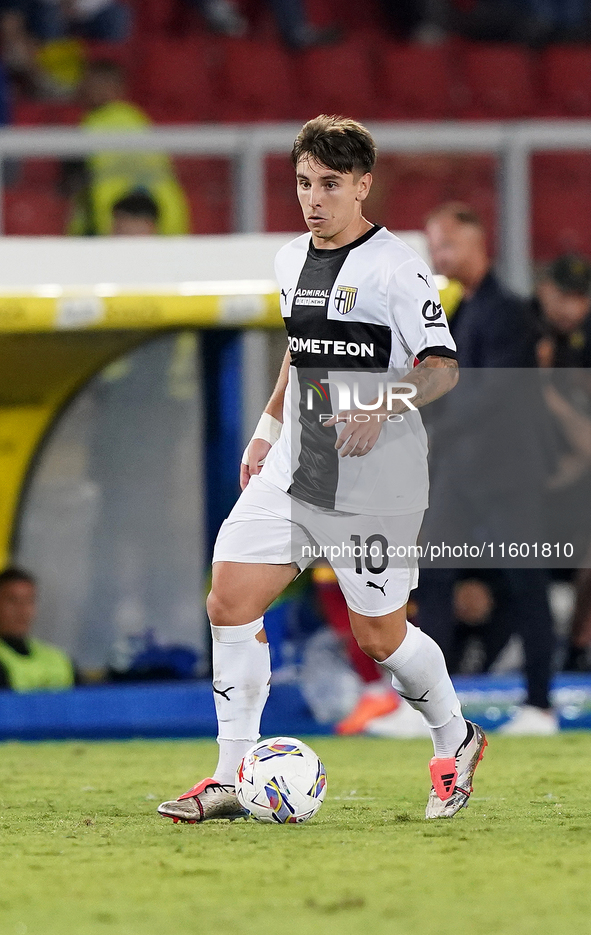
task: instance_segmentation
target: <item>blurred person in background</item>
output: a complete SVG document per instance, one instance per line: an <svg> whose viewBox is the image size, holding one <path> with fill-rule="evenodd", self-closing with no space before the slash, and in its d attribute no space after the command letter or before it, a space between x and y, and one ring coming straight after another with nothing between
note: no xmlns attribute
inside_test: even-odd
<svg viewBox="0 0 591 935"><path fill-rule="evenodd" d="M39 50L48 43L57 43L69 37L75 37L112 42L123 42L129 37L131 30L131 13L128 5L120 0L0 0L0 42L3 60L10 73L18 80L24 90L36 96L47 97L59 97L72 90L62 86L44 69ZM67 54L76 56L76 51L69 49Z"/></svg>
<svg viewBox="0 0 591 935"><path fill-rule="evenodd" d="M65 164L64 189L73 199L73 215L67 232L73 235L103 235L111 233L114 204L130 192L141 190L153 199L158 209L157 233L169 235L181 235L189 232L189 212L185 195L176 178L171 159L166 154L138 152L98 152L88 157L83 163L75 162ZM81 124L83 128L93 131L117 131L140 132L152 125L149 117L138 107L126 100L124 72L117 63L107 60L98 60L88 64L81 88L81 94L88 111Z"/></svg>
<svg viewBox="0 0 591 935"><path fill-rule="evenodd" d="M112 214L112 236L152 236L158 233L159 210L156 202L149 194L139 189L124 196L113 205Z"/></svg>
<svg viewBox="0 0 591 935"><path fill-rule="evenodd" d="M17 568L9 568L0 573L0 687L17 691L30 691L71 688L75 683L75 674L73 664L62 650L32 637L31 633L37 610L37 588L35 578L27 572Z"/></svg>
<svg viewBox="0 0 591 935"><path fill-rule="evenodd" d="M536 347L538 364L543 367L591 367L591 264L584 257L568 254L557 258L542 271L532 306L540 335Z"/></svg>
<svg viewBox="0 0 591 935"><path fill-rule="evenodd" d="M534 368L536 333L524 303L505 289L494 272L481 219L469 205L449 202L433 211L427 220L426 233L435 271L462 284L464 295L449 324L457 346L460 369L485 368L493 374L495 368ZM494 538L495 530L511 528L539 515L545 480L543 459L532 439L518 432L512 436L511 462L499 464L490 448L489 437L504 438L506 413L501 402L491 409L490 402L474 393L468 400L465 395L449 401L447 431L443 433L440 477L435 476L432 491L432 515L446 510L460 518L465 509L459 499L455 507L449 493L475 450L481 453L472 466L472 482L462 495L483 515L482 522ZM504 599L502 608L505 625L522 638L527 692L525 703L502 731L517 734L550 734L558 730L557 718L550 705L549 691L554 643L553 624L548 601L549 573L543 568L501 568L498 575ZM439 643L449 657L453 642L454 616L454 589L462 574L458 569L428 568L421 571L418 624ZM515 464L528 479L526 492L515 480ZM517 415L517 426L524 424L521 410ZM468 432L458 447L460 433ZM461 402L465 411L457 411Z"/></svg>
<svg viewBox="0 0 591 935"><path fill-rule="evenodd" d="M521 42L534 46L554 42L583 41L591 39L591 8L588 0L480 0L469 10L460 9L448 0L446 21L451 29L470 39L486 41L498 41Z"/></svg>
<svg viewBox="0 0 591 935"><path fill-rule="evenodd" d="M289 49L300 50L337 41L341 36L341 31L337 25L318 27L308 21L307 13L303 0L268 0L270 5L282 40ZM226 36L237 37L245 35L248 29L248 23L234 0L184 0L191 6L198 10L212 31Z"/></svg>
<svg viewBox="0 0 591 935"><path fill-rule="evenodd" d="M447 0L381 0L381 6L391 33L397 38L422 42L428 44L436 42L444 38L446 34L447 19Z"/></svg>
<svg viewBox="0 0 591 935"><path fill-rule="evenodd" d="M533 302L533 311L540 335L536 348L539 365L543 368L556 368L546 375L544 386L545 399L555 424L560 455L554 475L550 478L549 505L555 528L554 537L574 539L576 554L584 554L584 560L576 571L566 575L575 587L575 604L562 668L567 671L591 671L591 519L587 505L591 503L591 340L591 263L584 257L571 254L558 257L542 271ZM562 535L561 524L565 519L568 536Z"/></svg>
<svg viewBox="0 0 591 935"><path fill-rule="evenodd" d="M358 676L363 686L360 696L354 708L335 728L337 733L346 735L362 733L371 721L396 711L400 704L399 696L395 693L385 670L373 659L361 650L351 631L346 601L340 589L335 573L329 565L318 565L312 569L312 579L324 619L342 642L351 666Z"/></svg>

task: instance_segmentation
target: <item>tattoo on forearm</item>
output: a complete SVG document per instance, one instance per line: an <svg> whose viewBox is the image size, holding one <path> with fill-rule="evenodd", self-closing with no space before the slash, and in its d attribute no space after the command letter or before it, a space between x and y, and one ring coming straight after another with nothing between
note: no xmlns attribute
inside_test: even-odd
<svg viewBox="0 0 591 935"><path fill-rule="evenodd" d="M415 367L412 372L403 378L403 382L412 384L417 387L417 393L412 399L413 404L418 408L433 401L446 393L454 387L460 374L457 361L451 358L433 356L426 358ZM401 411L406 407L401 406Z"/></svg>

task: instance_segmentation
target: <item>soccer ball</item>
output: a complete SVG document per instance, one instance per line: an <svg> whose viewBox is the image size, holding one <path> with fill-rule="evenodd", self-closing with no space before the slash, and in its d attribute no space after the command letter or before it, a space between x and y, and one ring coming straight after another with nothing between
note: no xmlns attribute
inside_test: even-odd
<svg viewBox="0 0 591 935"><path fill-rule="evenodd" d="M326 771L321 761L311 748L297 739L286 737L278 737L257 744L248 751L238 767L236 777L236 792L240 803L257 821L273 823L300 823L308 820L318 812L326 794Z"/></svg>

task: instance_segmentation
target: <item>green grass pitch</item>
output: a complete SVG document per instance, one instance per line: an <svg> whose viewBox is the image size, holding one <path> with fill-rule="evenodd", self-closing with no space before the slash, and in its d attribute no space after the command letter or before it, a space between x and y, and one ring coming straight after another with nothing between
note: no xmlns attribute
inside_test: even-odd
<svg viewBox="0 0 591 935"><path fill-rule="evenodd" d="M428 787L427 762L431 754L429 742L368 739L313 738L312 744L328 767L328 796L317 818L301 826L273 826L241 821L189 826L162 820L154 811L160 800L177 795L214 768L215 742L145 741L102 743L10 744L0 745L0 935L312 935L587 935L591 930L591 734L569 733L542 739L494 738L479 769L471 805L451 821L426 822L423 817Z"/></svg>

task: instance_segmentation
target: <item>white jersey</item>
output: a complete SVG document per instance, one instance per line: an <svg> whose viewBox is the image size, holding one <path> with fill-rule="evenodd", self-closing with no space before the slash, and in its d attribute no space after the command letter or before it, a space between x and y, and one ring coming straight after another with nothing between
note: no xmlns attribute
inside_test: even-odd
<svg viewBox="0 0 591 935"><path fill-rule="evenodd" d="M409 410L400 421L385 421L374 449L363 457L340 457L334 445L344 423L326 429L324 423L334 412L369 404L412 369L416 361L433 354L455 358L455 348L429 267L407 244L384 228L375 226L359 239L338 249L316 249L307 233L284 246L276 256L275 270L281 293L282 313L287 330L291 361L280 439L270 451L260 476L299 499L325 509L373 515L409 514L426 509L428 496L427 441L419 412Z"/></svg>

